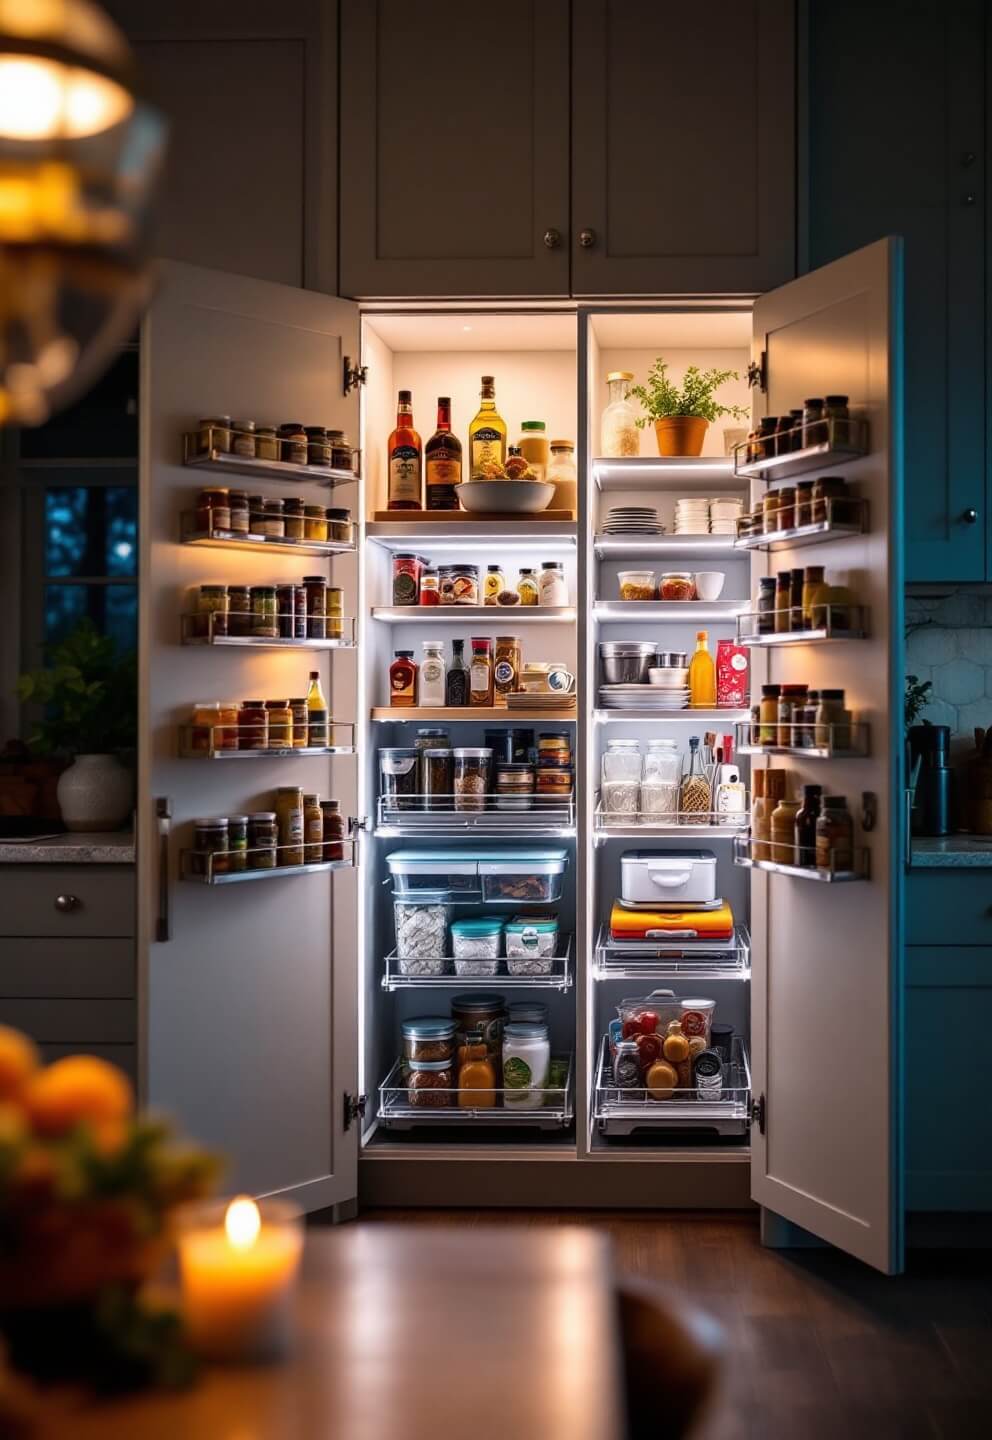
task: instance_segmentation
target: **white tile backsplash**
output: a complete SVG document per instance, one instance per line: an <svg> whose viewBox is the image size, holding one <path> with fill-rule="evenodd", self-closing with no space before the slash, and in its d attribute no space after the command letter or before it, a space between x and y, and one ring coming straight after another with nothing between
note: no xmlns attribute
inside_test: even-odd
<svg viewBox="0 0 992 1440"><path fill-rule="evenodd" d="M992 590L958 591L942 595L907 595L907 610L906 672L933 683L933 700L921 715L933 724L949 725L953 735L960 738L954 750L971 745L974 727L992 725Z"/></svg>

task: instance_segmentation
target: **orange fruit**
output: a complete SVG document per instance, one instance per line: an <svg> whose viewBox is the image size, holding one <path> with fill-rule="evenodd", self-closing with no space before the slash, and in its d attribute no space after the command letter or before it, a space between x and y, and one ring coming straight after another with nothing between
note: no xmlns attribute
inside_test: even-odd
<svg viewBox="0 0 992 1440"><path fill-rule="evenodd" d="M130 1115L133 1107L133 1093L129 1082L121 1071L104 1060L88 1055L64 1057L37 1073L25 1088L23 1098L37 1133L49 1136L62 1135L85 1121L98 1127L105 1122L122 1121Z"/></svg>
<svg viewBox="0 0 992 1440"><path fill-rule="evenodd" d="M8 1102L0 1102L0 1147L16 1147L26 1139L29 1133L29 1128L27 1118L22 1107L14 1103Z"/></svg>
<svg viewBox="0 0 992 1440"><path fill-rule="evenodd" d="M39 1058L37 1047L27 1036L10 1027L0 1026L0 1099L11 1099L17 1096L24 1084L38 1068Z"/></svg>

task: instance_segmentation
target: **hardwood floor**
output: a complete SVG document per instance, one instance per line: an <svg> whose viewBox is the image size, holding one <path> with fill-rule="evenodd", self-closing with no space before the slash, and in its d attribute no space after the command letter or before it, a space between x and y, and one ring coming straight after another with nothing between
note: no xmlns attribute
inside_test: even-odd
<svg viewBox="0 0 992 1440"><path fill-rule="evenodd" d="M383 1211L365 1212L357 1223L554 1225L583 1223L611 1235L619 1268L667 1283L690 1294L725 1326L729 1354L721 1394L696 1440L957 1440L992 1433L992 1252L912 1251L907 1274L889 1279L832 1250L774 1251L760 1247L756 1218L746 1215L646 1215L642 1212ZM665 1434L660 1407L658 1435Z"/></svg>

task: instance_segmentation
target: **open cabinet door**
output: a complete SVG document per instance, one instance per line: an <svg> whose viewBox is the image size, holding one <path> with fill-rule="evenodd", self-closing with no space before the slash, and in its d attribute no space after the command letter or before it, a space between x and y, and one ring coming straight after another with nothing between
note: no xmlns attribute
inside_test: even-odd
<svg viewBox="0 0 992 1440"><path fill-rule="evenodd" d="M356 720L359 678L356 651L181 645L181 614L200 583L280 584L318 573L345 590L344 615L358 614L357 553L321 558L180 543L181 512L192 508L199 490L210 485L349 507L360 515L356 483L329 491L300 470L300 481L201 470L183 465L183 436L203 416L253 417L259 425L295 420L337 427L358 440L358 391L343 395L343 357L359 355L358 307L336 298L181 264L167 264L142 328L140 454L140 912L144 1099L175 1115L189 1134L229 1157L225 1188L259 1194L286 1193L308 1210L347 1204L357 1196L357 1127L345 1122L345 1093L357 1091L357 869L275 875L264 883L198 884L183 880L181 852L192 847L194 819L273 810L276 787L289 785L339 799L344 816L357 814L355 756L192 758L180 754L179 731L195 703L306 695L309 670L319 670L332 720ZM167 858L162 853L156 807L160 797L168 799L172 816Z"/></svg>
<svg viewBox="0 0 992 1440"><path fill-rule="evenodd" d="M867 455L814 473L841 474L868 503L866 533L760 557L760 574L811 564L825 565L827 582L847 584L867 611L867 638L767 646L767 682L844 689L846 707L869 726L866 759L774 757L769 764L789 770L797 799L802 783L821 784L827 794L846 796L854 822L855 847L868 849L869 879L852 884L821 883L784 874L753 872L753 1081L759 1109L752 1130L752 1196L764 1207L887 1273L902 1265L900 821L903 668L901 622L901 241L888 239L858 251L760 298L754 309L753 360L764 358L766 393L758 395L759 414L782 415L811 395L847 394L853 413L867 417ZM875 820L862 827L863 795L874 796Z"/></svg>

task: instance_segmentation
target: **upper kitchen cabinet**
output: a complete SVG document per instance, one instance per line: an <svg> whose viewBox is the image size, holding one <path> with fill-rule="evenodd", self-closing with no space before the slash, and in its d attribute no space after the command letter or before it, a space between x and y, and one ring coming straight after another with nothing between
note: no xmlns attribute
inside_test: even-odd
<svg viewBox="0 0 992 1440"><path fill-rule="evenodd" d="M135 48L145 93L166 113L170 123L170 142L154 249L162 256L283 283L327 291L336 290L336 115L337 111L336 0L240 0L236 6L217 0L179 0L168 5L149 5L143 0L111 0L110 8Z"/></svg>
<svg viewBox="0 0 992 1440"><path fill-rule="evenodd" d="M341 30L340 293L354 297L567 295L569 290L568 214L569 172L569 0L417 0L343 0Z"/></svg>
<svg viewBox="0 0 992 1440"><path fill-rule="evenodd" d="M987 539L992 524L986 475L984 103L985 9L980 0L919 0L899 7L897 24L886 0L814 0L810 6L807 67L809 142L805 209L809 267L814 267L889 233L903 236L905 257L905 488L906 579L912 581L979 581L988 578Z"/></svg>
<svg viewBox="0 0 992 1440"><path fill-rule="evenodd" d="M579 295L626 295L755 293L780 284L795 275L795 6L792 0L725 0L692 8L666 0L582 0L573 7L572 165L572 291Z"/></svg>

